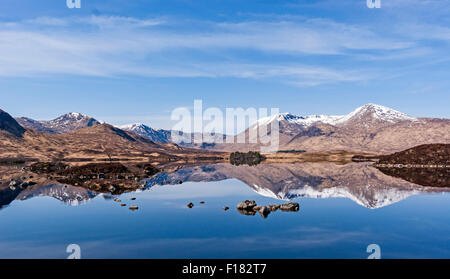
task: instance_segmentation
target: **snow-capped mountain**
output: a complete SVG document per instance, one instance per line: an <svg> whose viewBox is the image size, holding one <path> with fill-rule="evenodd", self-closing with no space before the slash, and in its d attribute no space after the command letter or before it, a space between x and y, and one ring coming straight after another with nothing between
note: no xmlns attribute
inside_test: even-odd
<svg viewBox="0 0 450 279"><path fill-rule="evenodd" d="M137 124L131 124L117 127L123 130L128 131L143 137L151 140L158 143L166 143L170 142L170 135L171 135L170 131L162 130L163 129L157 130L156 130L146 125L139 123L135 123Z"/></svg>
<svg viewBox="0 0 450 279"><path fill-rule="evenodd" d="M83 128L95 126L102 123L91 117L82 114L80 113L72 112L63 115L55 119L47 121L41 121L35 120L28 118L22 117L16 119L21 126L41 132L54 134L59 133L65 133L69 132Z"/></svg>
<svg viewBox="0 0 450 279"><path fill-rule="evenodd" d="M260 119L236 138L248 138L250 143L237 143L237 139L234 144L217 144L207 149L226 151L260 151L262 146L267 145L259 141L259 131L272 131L272 124L279 124L279 150L305 150L309 152L322 152L343 150L357 152L389 153L403 150L423 144L444 143L450 142L450 119L416 118L390 108L374 104L366 104L345 115L319 115L301 116L284 113Z"/></svg>
<svg viewBox="0 0 450 279"><path fill-rule="evenodd" d="M335 123L335 125L344 124L350 121L354 121L363 119L368 120L367 118L370 118L374 120L391 123L396 123L404 121L418 121L418 119L393 109L379 105L373 104L367 104L358 108L352 112L338 119Z"/></svg>
<svg viewBox="0 0 450 279"><path fill-rule="evenodd" d="M259 119L253 126L254 129L262 125L268 125L274 121L284 121L290 124L299 125L303 127L309 127L316 124L327 124L335 126L339 126L347 124L353 121L374 122L374 121L390 123L390 124L405 121L417 121L417 118L412 117L396 110L379 105L373 104L367 104L358 108L346 115L319 115L299 116L288 113L284 113Z"/></svg>

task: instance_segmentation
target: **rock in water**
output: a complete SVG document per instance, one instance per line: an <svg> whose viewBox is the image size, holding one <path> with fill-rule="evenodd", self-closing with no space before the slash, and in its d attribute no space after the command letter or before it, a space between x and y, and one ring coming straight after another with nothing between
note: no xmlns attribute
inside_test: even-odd
<svg viewBox="0 0 450 279"><path fill-rule="evenodd" d="M194 206L194 204L192 203L190 203L186 206L189 208L193 208Z"/></svg>
<svg viewBox="0 0 450 279"><path fill-rule="evenodd" d="M136 210L140 209L139 208L138 206L130 206L129 209L133 211Z"/></svg>
<svg viewBox="0 0 450 279"><path fill-rule="evenodd" d="M13 180L11 180L9 184L9 186L16 187L20 186L21 184L21 182Z"/></svg>
<svg viewBox="0 0 450 279"><path fill-rule="evenodd" d="M256 212L261 210L262 208L262 206L254 206L253 208L254 212L255 210Z"/></svg>
<svg viewBox="0 0 450 279"><path fill-rule="evenodd" d="M268 217L268 216L271 212L268 207L264 206L262 207L261 207L259 211L258 211L264 219Z"/></svg>
<svg viewBox="0 0 450 279"><path fill-rule="evenodd" d="M271 204L273 205L269 205L267 206L270 211L273 212L278 211L276 210L280 209L280 205L276 204Z"/></svg>
<svg viewBox="0 0 450 279"><path fill-rule="evenodd" d="M256 202L253 200L246 200L246 201L239 203L237 207L240 210L253 210L254 207L257 206Z"/></svg>
<svg viewBox="0 0 450 279"><path fill-rule="evenodd" d="M299 204L294 202L291 202L284 204L280 206L280 210L284 211L288 211L293 212L299 211Z"/></svg>
<svg viewBox="0 0 450 279"><path fill-rule="evenodd" d="M223 207L224 212L225 211L229 210L229 207L225 206L226 207Z"/></svg>

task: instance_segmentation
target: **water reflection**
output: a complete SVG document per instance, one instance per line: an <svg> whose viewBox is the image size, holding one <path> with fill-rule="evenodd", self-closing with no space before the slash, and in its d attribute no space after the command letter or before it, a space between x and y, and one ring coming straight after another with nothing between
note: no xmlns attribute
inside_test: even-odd
<svg viewBox="0 0 450 279"><path fill-rule="evenodd" d="M157 174L146 180L143 188L119 194L91 190L88 185L72 186L56 183L46 176L38 176L19 169L0 169L0 204L8 207L0 211L2 230L0 237L0 258L67 258L66 247L71 243L80 244L85 258L330 258L367 258L366 248L369 243L379 243L384 249L383 258L411 258L450 257L448 237L450 233L449 195L417 195L393 206L383 207L415 194L449 191L448 188L426 187L390 176L367 164L302 163L298 164L264 164L252 167L221 164L183 168ZM260 217L261 212L250 212L254 217L244 216L236 210L236 205L245 200L255 200L260 207L281 204L300 197L312 197L299 199L300 209L297 213L273 211L266 220ZM31 175L35 185L9 187L10 179L29 181ZM129 205L139 206L139 210L132 211L116 202L116 198ZM185 206L192 201L196 206L190 209ZM324 199L329 197L345 197L345 199ZM64 205L76 205L86 203L76 207ZM227 205L231 210L223 210ZM366 209L384 207L377 210Z"/></svg>
<svg viewBox="0 0 450 279"><path fill-rule="evenodd" d="M178 184L182 182L207 182L218 181L235 178L245 183L256 192L261 195L282 200L289 200L301 197L322 198L345 197L367 208L380 208L395 203L415 194L437 192L449 192L450 188L446 187L425 187L402 179L387 175L366 163L354 163L342 165L337 165L333 163L300 163L298 164L263 164L256 166L234 166L227 164L220 164L187 168L171 173L160 173L147 180L147 188L157 185Z"/></svg>
<svg viewBox="0 0 450 279"><path fill-rule="evenodd" d="M395 203L415 194L450 191L448 169L430 171L424 170L416 171L409 169L378 169L373 167L368 163L353 163L342 165L331 163L263 164L255 166L235 166L223 163L219 164L181 168L175 171L159 173L139 183L139 189L150 189L155 186L178 185L187 182L212 182L233 179L237 179L243 182L260 195L281 200L290 200L302 197L319 198L325 198L342 197L350 199L358 204L371 209L380 208ZM35 197L45 196L52 197L71 205L77 205L91 199L104 192L86 185L76 186L58 183L46 177L34 177L34 185L20 185L12 186L10 177L17 177L20 170L16 169L2 169L3 178L0 184L0 209L15 200L25 200ZM136 187L131 187L128 191L137 191ZM33 177L30 173L26 173L26 178Z"/></svg>
<svg viewBox="0 0 450 279"><path fill-rule="evenodd" d="M424 186L443 187L450 187L450 168L414 168L378 167L378 169L389 176L398 177L407 181L420 185Z"/></svg>

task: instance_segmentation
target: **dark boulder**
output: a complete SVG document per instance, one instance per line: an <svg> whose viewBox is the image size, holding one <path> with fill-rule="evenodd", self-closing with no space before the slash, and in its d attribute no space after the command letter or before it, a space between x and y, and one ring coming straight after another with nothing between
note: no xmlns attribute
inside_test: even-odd
<svg viewBox="0 0 450 279"><path fill-rule="evenodd" d="M256 202L253 200L247 200L238 204L237 208L241 210L253 210L254 207L257 206Z"/></svg>
<svg viewBox="0 0 450 279"><path fill-rule="evenodd" d="M283 211L294 212L299 211L299 204L294 202L289 202L280 206L280 210Z"/></svg>

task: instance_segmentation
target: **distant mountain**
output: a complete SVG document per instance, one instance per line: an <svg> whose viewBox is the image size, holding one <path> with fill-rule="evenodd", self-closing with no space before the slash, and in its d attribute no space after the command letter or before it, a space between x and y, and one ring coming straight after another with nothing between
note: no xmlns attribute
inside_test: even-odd
<svg viewBox="0 0 450 279"><path fill-rule="evenodd" d="M298 116L286 113L260 119L239 136L244 136L250 143L250 137L262 127L266 126L269 132L272 122L278 122L280 130L280 150L305 150L309 152L315 152L344 150L358 152L389 153L407 149L421 144L442 143L450 143L450 119L416 118L383 106L372 104L367 104L346 115L338 116L319 115L307 116ZM256 139L257 144L216 144L207 148L216 150L239 151L259 150L262 144Z"/></svg>
<svg viewBox="0 0 450 279"><path fill-rule="evenodd" d="M143 124L138 123L136 124L131 124L118 127L132 133L143 137L151 140L157 143L167 143L174 142L172 139L172 130L166 130L162 129L156 130L148 126ZM188 133L187 137L191 139L191 142L181 142L175 141L177 145L189 148L206 149L214 146L214 143L210 143L204 142L201 144L194 144L194 137L202 135L198 133ZM220 134L215 134L214 137L216 139L222 138L222 141L226 141L224 135Z"/></svg>
<svg viewBox="0 0 450 279"><path fill-rule="evenodd" d="M335 126L352 125L359 123L369 124L373 125L381 123L383 124L390 123L398 123L404 121L417 121L417 118L412 117L400 112L380 105L372 104L367 104L357 109L346 115L339 116L331 115L322 115L298 116L287 113L279 114L274 116L263 118L258 121L252 126L267 125L274 121L284 121L293 124L305 127L309 127L316 124L327 124Z"/></svg>
<svg viewBox="0 0 450 279"><path fill-rule="evenodd" d="M23 127L27 127L26 128L41 132L48 133L56 133L54 130L46 126L45 121L40 121L34 120L30 118L24 117L14 119Z"/></svg>
<svg viewBox="0 0 450 279"><path fill-rule="evenodd" d="M156 143L148 139L107 124L101 124L75 130L67 133L51 134L23 128L7 112L1 111L0 116L0 159L7 159L20 157L27 160L38 160L47 161L56 159L69 161L106 160L118 159L129 160L143 160L148 161L150 157L157 161L173 161L182 158L186 160L201 158L221 158L226 154L214 152L186 149L171 143ZM92 121L85 122L86 117L73 113L61 117L50 123L59 123L58 129L67 128L70 124L74 124L73 119L77 119L80 126L91 125ZM70 125L71 129L76 126Z"/></svg>
<svg viewBox="0 0 450 279"><path fill-rule="evenodd" d="M0 110L0 132L6 133L17 137L22 137L26 130L21 126L19 124L16 120L12 118L9 114L2 110Z"/></svg>
<svg viewBox="0 0 450 279"><path fill-rule="evenodd" d="M143 124L138 123L136 124L132 124L121 126L118 127L122 129L138 135L151 140L158 143L166 143L170 142L171 131L170 133L170 131L159 129L161 130L156 130L148 126Z"/></svg>
<svg viewBox="0 0 450 279"><path fill-rule="evenodd" d="M79 113L71 112L72 113L65 114L55 119L48 121L40 121L31 119L26 117L16 118L19 124L25 127L39 132L55 134L61 133L65 133L69 132L83 128L95 126L102 123L93 118Z"/></svg>

